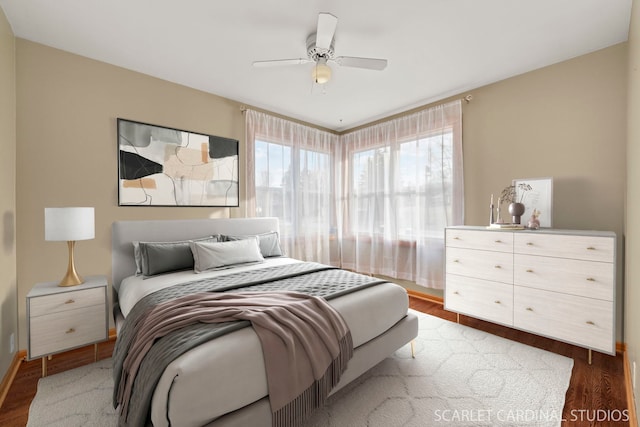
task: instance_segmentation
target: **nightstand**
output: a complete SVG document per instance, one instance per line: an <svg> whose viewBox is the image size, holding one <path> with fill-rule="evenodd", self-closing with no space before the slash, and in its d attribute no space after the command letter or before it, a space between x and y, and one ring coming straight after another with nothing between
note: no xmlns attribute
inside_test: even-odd
<svg viewBox="0 0 640 427"><path fill-rule="evenodd" d="M107 277L103 276L88 276L83 284L71 287L59 287L57 282L44 282L36 284L27 295L28 360L42 358L42 375L47 376L47 358L53 354L92 344L94 344L94 359L97 360L97 343L108 339Z"/></svg>

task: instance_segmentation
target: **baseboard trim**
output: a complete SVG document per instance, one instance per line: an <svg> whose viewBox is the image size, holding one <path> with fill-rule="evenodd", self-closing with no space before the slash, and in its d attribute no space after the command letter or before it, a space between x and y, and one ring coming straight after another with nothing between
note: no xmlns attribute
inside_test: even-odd
<svg viewBox="0 0 640 427"><path fill-rule="evenodd" d="M629 426L638 426L638 421L635 403L630 365L627 352L626 347L623 343L622 345L624 349L622 353L623 355L623 363L625 383L625 388L627 400L627 404L629 420Z"/></svg>
<svg viewBox="0 0 640 427"><path fill-rule="evenodd" d="M443 298L441 297L436 296L420 292L411 290L407 290L408 295L415 298L440 304L444 304Z"/></svg>
<svg viewBox="0 0 640 427"><path fill-rule="evenodd" d="M0 407L2 407L11 386L21 365L22 361L24 361L26 357L26 350L21 350L16 352L7 372L4 377L0 386Z"/></svg>
<svg viewBox="0 0 640 427"><path fill-rule="evenodd" d="M626 351L626 343L616 342L616 353L624 354Z"/></svg>

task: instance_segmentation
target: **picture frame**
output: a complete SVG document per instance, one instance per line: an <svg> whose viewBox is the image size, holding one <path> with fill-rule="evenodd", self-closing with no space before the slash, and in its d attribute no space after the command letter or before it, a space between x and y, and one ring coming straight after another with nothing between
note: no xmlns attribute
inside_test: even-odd
<svg viewBox="0 0 640 427"><path fill-rule="evenodd" d="M553 177L544 177L542 178L514 179L511 183L515 186L516 194L516 200L521 200L525 207L525 211L522 217L522 223L526 225L534 210L539 212L538 218L541 228L551 228L553 225ZM523 191L520 184L528 184L532 188L529 190Z"/></svg>
<svg viewBox="0 0 640 427"><path fill-rule="evenodd" d="M239 207L239 141L234 139L117 118L118 166L118 206L147 206L232 207Z"/></svg>

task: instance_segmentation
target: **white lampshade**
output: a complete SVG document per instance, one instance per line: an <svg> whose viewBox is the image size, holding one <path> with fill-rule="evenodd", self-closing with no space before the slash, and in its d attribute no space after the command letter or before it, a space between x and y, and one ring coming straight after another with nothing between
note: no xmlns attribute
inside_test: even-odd
<svg viewBox="0 0 640 427"><path fill-rule="evenodd" d="M45 241L72 241L93 239L95 236L95 230L94 207L66 207L62 208L45 208Z"/></svg>
<svg viewBox="0 0 640 427"><path fill-rule="evenodd" d="M331 68L327 64L326 58L320 58L316 64L313 68L312 72L312 76L315 83L321 84L325 84L330 80L332 72Z"/></svg>

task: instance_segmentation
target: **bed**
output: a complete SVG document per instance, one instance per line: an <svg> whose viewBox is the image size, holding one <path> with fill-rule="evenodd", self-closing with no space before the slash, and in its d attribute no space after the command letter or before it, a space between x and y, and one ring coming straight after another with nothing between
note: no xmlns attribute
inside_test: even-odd
<svg viewBox="0 0 640 427"><path fill-rule="evenodd" d="M271 414L265 370L261 345L252 327L244 327L197 346L176 358L161 373L150 398L147 422L156 426L272 426ZM301 262L284 256L266 256L262 262L238 264L230 268L208 270L196 275L193 270L170 271L147 277L135 274L141 268L136 263L133 242L171 242L200 239L220 235L244 238L248 236L277 235L279 227L277 218L234 218L220 219L126 221L114 222L112 229L112 273L114 312L116 327L119 334L138 302L147 296L161 293L168 289L177 289L183 283L206 278L216 283L241 274L263 274L261 268L299 268ZM329 303L342 317L348 326L353 340L353 355L333 392L338 390L415 338L418 331L418 318L408 311L408 298L405 289L388 281L329 299Z"/></svg>

